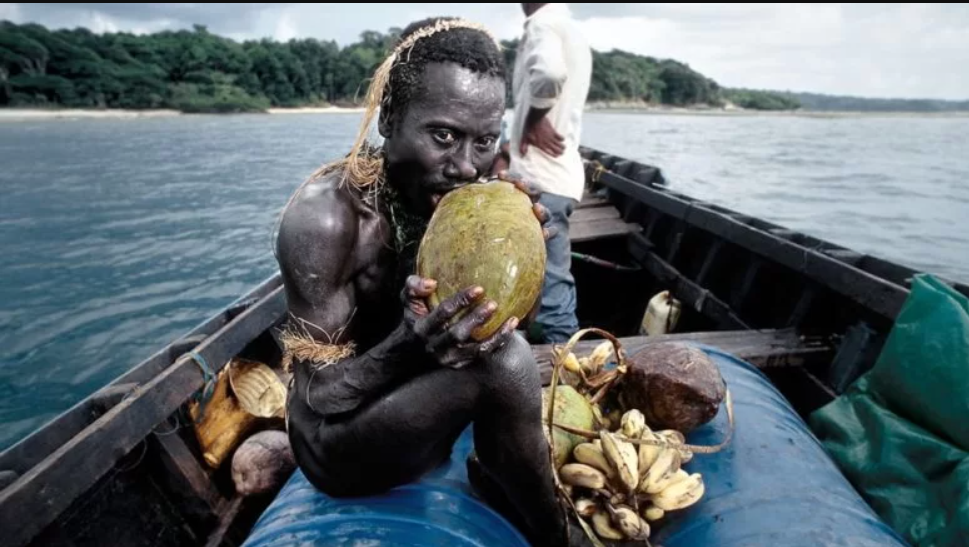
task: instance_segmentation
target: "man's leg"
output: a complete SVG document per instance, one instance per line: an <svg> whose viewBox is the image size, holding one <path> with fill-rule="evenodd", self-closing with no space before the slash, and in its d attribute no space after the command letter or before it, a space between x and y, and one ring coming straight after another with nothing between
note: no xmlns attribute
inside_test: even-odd
<svg viewBox="0 0 969 547"><path fill-rule="evenodd" d="M515 508L524 527L522 531L535 545L555 543L563 534L564 514L558 504L551 475L551 461L541 422L541 380L531 349L522 337L516 335L514 341L488 358L459 370L441 368L413 378L349 417L325 423L298 399L290 406L289 427L293 451L302 470L312 484L331 495L352 496L375 494L416 479L446 460L457 437L473 420L475 435L475 451L483 469ZM292 397L305 392L309 374L305 366L298 365Z"/></svg>
<svg viewBox="0 0 969 547"><path fill-rule="evenodd" d="M574 278L571 272L571 245L569 237L569 220L577 201L567 197L544 193L538 201L547 208L551 217L548 227L555 227L556 233L546 242L547 254L546 273L541 298L541 304L535 321L541 328L544 343L562 343L567 341L579 328L575 311L577 302Z"/></svg>

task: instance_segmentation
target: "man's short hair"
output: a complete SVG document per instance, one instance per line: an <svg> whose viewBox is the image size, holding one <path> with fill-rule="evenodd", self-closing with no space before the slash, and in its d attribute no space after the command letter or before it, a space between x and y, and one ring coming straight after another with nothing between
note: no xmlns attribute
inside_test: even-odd
<svg viewBox="0 0 969 547"><path fill-rule="evenodd" d="M461 27L435 33L416 41L411 49L402 53L401 57L391 70L388 93L388 103L391 119L396 120L405 111L418 87L425 68L429 63L454 63L479 74L505 79L507 73L503 54L493 39L485 33L472 29ZM401 33L399 40L404 41L407 37L425 27L431 26L440 21L457 20L450 17L434 17L411 23Z"/></svg>

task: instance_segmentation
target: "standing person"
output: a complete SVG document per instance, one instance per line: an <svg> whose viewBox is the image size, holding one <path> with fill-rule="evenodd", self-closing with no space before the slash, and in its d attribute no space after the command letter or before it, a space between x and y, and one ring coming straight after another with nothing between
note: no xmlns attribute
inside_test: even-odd
<svg viewBox="0 0 969 547"><path fill-rule="evenodd" d="M550 212L549 227L553 235L547 242L547 267L541 302L534 322L541 331L537 338L546 343L566 342L578 329L575 283L571 271L571 248L569 236L569 217L583 195L585 176L579 149L583 113L591 82L592 54L589 44L565 3L521 3L525 15L524 32L517 54L513 78L514 113L508 128L507 139L501 146L502 156L496 161L495 172L507 169L513 175L529 181L542 191L540 201Z"/></svg>

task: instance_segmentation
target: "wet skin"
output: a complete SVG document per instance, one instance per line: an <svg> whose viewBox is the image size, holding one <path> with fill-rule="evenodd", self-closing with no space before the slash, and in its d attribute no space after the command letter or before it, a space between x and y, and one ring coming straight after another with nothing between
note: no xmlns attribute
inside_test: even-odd
<svg viewBox="0 0 969 547"><path fill-rule="evenodd" d="M488 498L495 501L535 544L556 544L562 529L562 513L556 502L551 477L548 447L541 429L541 384L537 366L526 341L514 331L518 321L512 317L495 336L479 344L470 339L470 332L493 313L494 303L473 286L430 312L424 301L434 291L434 282L409 275L402 287L396 272L408 258L396 256L389 219L365 200L366 191L339 186L337 172L309 185L286 214L280 227L278 255L291 315L314 325L307 330L323 343L356 343L356 356L322 368L297 361L288 408L288 429L294 455L305 475L319 489L333 496L370 495L413 480L447 460L454 440L472 421L474 425L477 481L487 482ZM441 196L490 172L504 108L504 80L481 76L451 63L428 65L419 91L405 112L381 118L379 128L385 139L388 182L398 190L410 210L428 219ZM473 310L450 327L449 318L466 308ZM538 205L535 214L544 221L545 211Z"/></svg>

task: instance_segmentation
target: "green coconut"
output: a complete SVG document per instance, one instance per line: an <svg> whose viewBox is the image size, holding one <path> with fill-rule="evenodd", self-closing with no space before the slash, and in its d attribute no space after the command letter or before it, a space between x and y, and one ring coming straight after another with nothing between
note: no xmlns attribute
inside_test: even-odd
<svg viewBox="0 0 969 547"><path fill-rule="evenodd" d="M556 389L555 396L554 423L569 426L588 431L593 430L595 420L592 406L588 399L569 385L559 385ZM584 437L566 432L553 426L554 452L555 468L559 468L566 463L575 446L588 440ZM551 387L544 387L542 393L542 417L543 427L547 429L548 402L551 392Z"/></svg>
<svg viewBox="0 0 969 547"><path fill-rule="evenodd" d="M479 342L492 335L511 317L524 318L531 310L540 294L545 272L546 250L542 227L533 212L531 199L511 183L497 180L469 185L450 192L441 199L422 239L417 258L417 268L419 276L437 281L437 289L428 301L432 309L457 292L476 285L484 288L484 298L495 301L497 308L488 321L473 331L471 336Z"/></svg>

